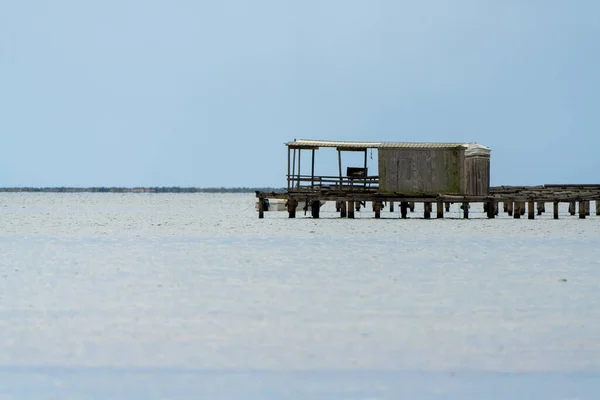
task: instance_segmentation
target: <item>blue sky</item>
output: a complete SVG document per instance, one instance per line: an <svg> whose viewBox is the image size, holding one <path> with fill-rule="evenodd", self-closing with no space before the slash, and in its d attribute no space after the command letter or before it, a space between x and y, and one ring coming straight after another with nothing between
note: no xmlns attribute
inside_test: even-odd
<svg viewBox="0 0 600 400"><path fill-rule="evenodd" d="M492 185L598 182L600 127L600 1L489 0L390 1L362 0L294 1L274 0L200 1L107 0L103 1L4 1L0 7L0 132L2 139L0 186L285 186L287 154L283 143L296 138L351 140L477 142L492 147ZM319 150L317 167L336 166L336 153Z"/></svg>

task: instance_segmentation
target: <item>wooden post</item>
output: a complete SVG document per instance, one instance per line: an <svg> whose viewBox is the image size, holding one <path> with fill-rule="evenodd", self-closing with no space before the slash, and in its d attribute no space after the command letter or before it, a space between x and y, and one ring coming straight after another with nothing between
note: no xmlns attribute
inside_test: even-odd
<svg viewBox="0 0 600 400"><path fill-rule="evenodd" d="M290 188L293 189L295 184L295 177L296 159L296 150L294 147L293 152L292 171L291 177Z"/></svg>
<svg viewBox="0 0 600 400"><path fill-rule="evenodd" d="M528 219L533 220L535 215L535 203L533 200L529 200L528 203L527 207L528 211Z"/></svg>
<svg viewBox="0 0 600 400"><path fill-rule="evenodd" d="M508 206L509 202L505 201L503 203L503 210L504 212L508 212Z"/></svg>
<svg viewBox="0 0 600 400"><path fill-rule="evenodd" d="M597 199L596 202L596 215L599 216L600 216L600 199Z"/></svg>
<svg viewBox="0 0 600 400"><path fill-rule="evenodd" d="M301 184L300 182L301 176L301 159L302 149L298 149L298 171L297 179L298 179L297 183L297 187L299 188Z"/></svg>
<svg viewBox="0 0 600 400"><path fill-rule="evenodd" d="M400 203L401 217L402 219L406 219L407 218L408 208L408 202L404 202L404 201Z"/></svg>
<svg viewBox="0 0 600 400"><path fill-rule="evenodd" d="M312 218L319 218L320 211L320 207L321 205L319 200L313 200L311 203L311 212Z"/></svg>
<svg viewBox="0 0 600 400"><path fill-rule="evenodd" d="M570 215L574 216L576 212L576 203L575 201L571 201L569 204L569 211Z"/></svg>
<svg viewBox="0 0 600 400"><path fill-rule="evenodd" d="M339 174L339 178L340 190L342 190L343 182L342 168L341 155L341 151L342 150L338 149L338 156Z"/></svg>
<svg viewBox="0 0 600 400"><path fill-rule="evenodd" d="M366 188L367 184L367 172L366 174L367 168L367 153L368 149L366 148L365 147L364 156L364 168L365 172L364 183L364 188Z"/></svg>
<svg viewBox="0 0 600 400"><path fill-rule="evenodd" d="M342 200L341 202L340 200L340 216L341 218L345 218L347 215L346 202Z"/></svg>
<svg viewBox="0 0 600 400"><path fill-rule="evenodd" d="M490 200L488 201L487 202L487 216L490 220L491 219L495 218L495 211L494 201Z"/></svg>
<svg viewBox="0 0 600 400"><path fill-rule="evenodd" d="M410 212L414 212L415 208L415 202L409 202L409 206Z"/></svg>
<svg viewBox="0 0 600 400"><path fill-rule="evenodd" d="M287 204L288 214L289 218L295 218L296 216L296 209L298 204L298 200L294 199L288 199Z"/></svg>
<svg viewBox="0 0 600 400"><path fill-rule="evenodd" d="M288 146L288 150L287 169L287 189L289 192L290 188L290 163L291 157L290 153L291 151L289 147Z"/></svg>
<svg viewBox="0 0 600 400"><path fill-rule="evenodd" d="M553 204L553 218L555 219L559 219L559 203L558 201L554 201Z"/></svg>
<svg viewBox="0 0 600 400"><path fill-rule="evenodd" d="M521 215L521 202L517 201L514 202L513 211L513 218L516 219L520 219Z"/></svg>
<svg viewBox="0 0 600 400"><path fill-rule="evenodd" d="M469 217L469 203L467 202L463 202L463 217L466 219L470 218Z"/></svg>
<svg viewBox="0 0 600 400"><path fill-rule="evenodd" d="M373 201L373 206L375 214L375 218L378 219L380 218L381 214L382 203L379 201L375 201L374 203Z"/></svg>
<svg viewBox="0 0 600 400"><path fill-rule="evenodd" d="M355 218L355 214L354 201L352 200L348 200L347 213L347 217L351 219Z"/></svg>
<svg viewBox="0 0 600 400"><path fill-rule="evenodd" d="M394 203L395 202L391 201L389 203L389 211L393 213L394 211Z"/></svg>
<svg viewBox="0 0 600 400"><path fill-rule="evenodd" d="M585 208L585 201L580 200L579 203L579 218L581 219L585 219L586 215Z"/></svg>
<svg viewBox="0 0 600 400"><path fill-rule="evenodd" d="M314 187L314 178L315 160L315 149L312 149L312 156L311 173L311 187Z"/></svg>
<svg viewBox="0 0 600 400"><path fill-rule="evenodd" d="M438 219L444 218L444 204L442 201L438 201L436 206L437 216Z"/></svg>
<svg viewBox="0 0 600 400"><path fill-rule="evenodd" d="M508 216L513 216L513 209L514 203L512 200L504 203L507 204L507 210Z"/></svg>
<svg viewBox="0 0 600 400"><path fill-rule="evenodd" d="M445 210L446 212L450 212L450 207L451 203L449 202L445 202Z"/></svg>
<svg viewBox="0 0 600 400"><path fill-rule="evenodd" d="M590 202L591 201L587 200L584 202L585 206L585 212L586 216L590 216L591 215L590 212Z"/></svg>
<svg viewBox="0 0 600 400"><path fill-rule="evenodd" d="M258 200L258 218L260 219L264 218L264 199L261 197L259 197Z"/></svg>
<svg viewBox="0 0 600 400"><path fill-rule="evenodd" d="M425 219L429 219L430 218L431 210L431 202L424 202L424 217Z"/></svg>
<svg viewBox="0 0 600 400"><path fill-rule="evenodd" d="M526 211L526 202L524 201L522 202L521 202L520 206L521 216L525 215Z"/></svg>
<svg viewBox="0 0 600 400"><path fill-rule="evenodd" d="M495 200L491 203L493 203L494 209L494 216L498 216L499 214L499 202L496 200Z"/></svg>
<svg viewBox="0 0 600 400"><path fill-rule="evenodd" d="M542 215L543 212L545 212L545 202L539 201L537 203L537 214L538 216Z"/></svg>

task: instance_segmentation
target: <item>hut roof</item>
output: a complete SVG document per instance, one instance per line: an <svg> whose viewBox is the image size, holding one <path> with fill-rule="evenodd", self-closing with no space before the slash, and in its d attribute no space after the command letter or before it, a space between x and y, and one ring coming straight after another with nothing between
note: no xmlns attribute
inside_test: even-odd
<svg viewBox="0 0 600 400"><path fill-rule="evenodd" d="M315 140L301 139L286 143L287 147L302 149L314 149L322 147L328 147L337 148L343 150L364 150L370 148L395 148L418 149L446 149L461 148L465 149L465 155L490 155L490 148L476 143L443 143L421 142L368 142L346 141L337 141Z"/></svg>

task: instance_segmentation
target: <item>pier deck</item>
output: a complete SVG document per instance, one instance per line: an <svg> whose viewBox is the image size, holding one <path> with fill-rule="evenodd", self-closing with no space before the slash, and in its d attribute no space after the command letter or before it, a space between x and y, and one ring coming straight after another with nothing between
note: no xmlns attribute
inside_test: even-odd
<svg viewBox="0 0 600 400"><path fill-rule="evenodd" d="M531 219L545 211L545 203L553 203L554 218L558 219L558 203L569 203L569 213L574 216L579 205L579 217L583 219L590 214L590 202L594 200L596 204L595 214L600 216L600 184L550 184L535 186L502 186L490 187L488 195L429 194L379 193L376 187L368 185L366 180L364 185L321 187L323 186L301 187L280 193L272 192L257 192L259 218L263 218L265 209L264 199L283 199L287 201L289 217L294 219L298 204L304 204L311 212L312 218L319 218L320 203L327 201L335 201L341 217L353 218L356 203L364 206L370 201L375 212L375 218L379 218L381 209L388 203L392 211L395 203L400 204L401 217L406 218L406 208L414 209L414 203L424 203L424 218L430 218L433 203L437 204L437 218L443 218L444 209L448 212L450 203L461 203L465 218L468 218L469 204L482 203L489 219L499 214L499 204L503 202L503 211L516 218L526 214Z"/></svg>

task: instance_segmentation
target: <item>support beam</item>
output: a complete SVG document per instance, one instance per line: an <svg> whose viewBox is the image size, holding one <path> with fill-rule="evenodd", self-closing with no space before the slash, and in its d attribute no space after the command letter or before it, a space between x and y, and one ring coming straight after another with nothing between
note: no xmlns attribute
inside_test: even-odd
<svg viewBox="0 0 600 400"><path fill-rule="evenodd" d="M393 213L394 211L394 203L395 202L391 201L389 203L389 211Z"/></svg>
<svg viewBox="0 0 600 400"><path fill-rule="evenodd" d="M559 219L559 203L558 201L554 201L553 204L553 218L555 219Z"/></svg>
<svg viewBox="0 0 600 400"><path fill-rule="evenodd" d="M517 201L514 202L513 211L513 218L516 219L520 219L521 215L521 202Z"/></svg>
<svg viewBox="0 0 600 400"><path fill-rule="evenodd" d="M290 172L291 164L290 166L291 158L291 149L288 147L287 169L287 189L289 193L290 187Z"/></svg>
<svg viewBox="0 0 600 400"><path fill-rule="evenodd" d="M538 201L537 204L537 214L538 216L542 215L543 212L545 212L545 202Z"/></svg>
<svg viewBox="0 0 600 400"><path fill-rule="evenodd" d="M354 201L352 200L348 200L347 215L348 218L351 219L355 218L355 208Z"/></svg>
<svg viewBox="0 0 600 400"><path fill-rule="evenodd" d="M521 216L524 216L526 212L526 202L524 201L522 202L521 202L520 206Z"/></svg>
<svg viewBox="0 0 600 400"><path fill-rule="evenodd" d="M431 213L431 202L424 202L424 218L426 219L430 219Z"/></svg>
<svg viewBox="0 0 600 400"><path fill-rule="evenodd" d="M585 206L585 212L586 216L590 216L591 215L590 212L590 202L591 201L587 200L584 202Z"/></svg>
<svg viewBox="0 0 600 400"><path fill-rule="evenodd" d="M490 220L491 219L495 218L496 212L495 205L494 201L490 200L487 203L487 216Z"/></svg>
<svg viewBox="0 0 600 400"><path fill-rule="evenodd" d="M340 217L343 218L347 217L347 214L346 201L342 201L344 200L340 201Z"/></svg>
<svg viewBox="0 0 600 400"><path fill-rule="evenodd" d="M264 200L261 196L259 199L258 197L258 217L259 219L263 219L264 217Z"/></svg>
<svg viewBox="0 0 600 400"><path fill-rule="evenodd" d="M311 172L311 187L314 187L314 179L315 161L315 149L312 149L312 153Z"/></svg>
<svg viewBox="0 0 600 400"><path fill-rule="evenodd" d="M528 219L533 220L535 216L535 203L533 200L529 200L528 203L527 207L528 215Z"/></svg>
<svg viewBox="0 0 600 400"><path fill-rule="evenodd" d="M504 203L507 204L507 210L508 216L513 216L513 212L515 201L514 203L511 199L510 201Z"/></svg>
<svg viewBox="0 0 600 400"><path fill-rule="evenodd" d="M469 203L467 202L463 202L462 207L463 205L463 215L464 219L468 219L469 217Z"/></svg>
<svg viewBox="0 0 600 400"><path fill-rule="evenodd" d="M409 202L409 206L410 212L414 212L415 208L415 202Z"/></svg>
<svg viewBox="0 0 600 400"><path fill-rule="evenodd" d="M403 202L400 203L401 217L402 219L406 219L407 218L408 210L408 202L401 201Z"/></svg>
<svg viewBox="0 0 600 400"><path fill-rule="evenodd" d="M573 216L575 215L576 211L576 203L575 201L571 201L569 204L569 214Z"/></svg>
<svg viewBox="0 0 600 400"><path fill-rule="evenodd" d="M342 188L343 183L342 166L341 155L341 151L342 150L338 149L338 157L339 175L339 179L340 191Z"/></svg>
<svg viewBox="0 0 600 400"><path fill-rule="evenodd" d="M442 201L438 201L436 205L437 217L439 219L444 218L444 204Z"/></svg>
<svg viewBox="0 0 600 400"><path fill-rule="evenodd" d="M451 203L449 202L445 202L445 210L446 212L450 212L450 207Z"/></svg>
<svg viewBox="0 0 600 400"><path fill-rule="evenodd" d="M298 200L294 199L288 199L287 203L288 217L291 218L295 218L296 216L296 209L298 204Z"/></svg>
<svg viewBox="0 0 600 400"><path fill-rule="evenodd" d="M312 218L318 219L320 215L320 208L321 204L319 200L313 200L311 203L311 212Z"/></svg>
<svg viewBox="0 0 600 400"><path fill-rule="evenodd" d="M585 205L585 201L581 201L580 199L579 204L579 217L580 219L584 219L586 218Z"/></svg>
<svg viewBox="0 0 600 400"><path fill-rule="evenodd" d="M597 199L595 203L596 203L596 215L599 216L600 216L600 199Z"/></svg>
<svg viewBox="0 0 600 400"><path fill-rule="evenodd" d="M383 206L382 202L378 201L374 201L376 202L373 202L373 206L375 214L375 218L378 219L381 217L381 210L383 207Z"/></svg>

